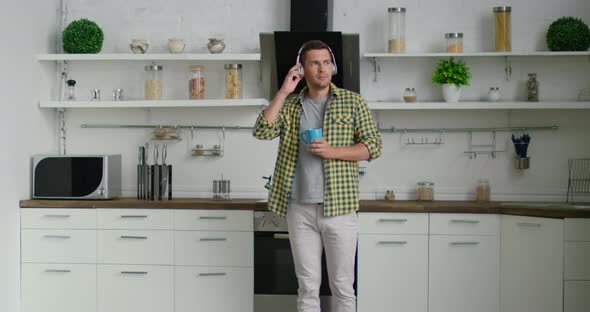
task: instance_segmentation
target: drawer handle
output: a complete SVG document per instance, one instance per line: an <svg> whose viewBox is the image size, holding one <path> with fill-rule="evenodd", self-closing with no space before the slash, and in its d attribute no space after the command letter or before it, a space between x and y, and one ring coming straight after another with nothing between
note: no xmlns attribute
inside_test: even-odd
<svg viewBox="0 0 590 312"><path fill-rule="evenodd" d="M121 271L121 274L129 274L142 275L146 275L149 273L145 271Z"/></svg>
<svg viewBox="0 0 590 312"><path fill-rule="evenodd" d="M204 220L225 220L228 218L225 216L200 216L199 219Z"/></svg>
<svg viewBox="0 0 590 312"><path fill-rule="evenodd" d="M478 220L473 220L457 219L451 219L450 222L457 223L464 223L477 224L481 222Z"/></svg>
<svg viewBox="0 0 590 312"><path fill-rule="evenodd" d="M68 269L46 269L45 272L52 273L69 273L72 271Z"/></svg>
<svg viewBox="0 0 590 312"><path fill-rule="evenodd" d="M44 235L45 238L51 238L68 239L72 237L68 235L67 235Z"/></svg>
<svg viewBox="0 0 590 312"><path fill-rule="evenodd" d="M200 238L200 241L227 241L227 238Z"/></svg>
<svg viewBox="0 0 590 312"><path fill-rule="evenodd" d="M44 215L44 217L49 218L68 218L72 215L66 214L46 214L48 215Z"/></svg>
<svg viewBox="0 0 590 312"><path fill-rule="evenodd" d="M223 276L227 275L227 273L223 273L222 272L218 273L200 273L197 275L202 276Z"/></svg>
<svg viewBox="0 0 590 312"><path fill-rule="evenodd" d="M145 215L121 215L121 218L146 218L149 216Z"/></svg>
<svg viewBox="0 0 590 312"><path fill-rule="evenodd" d="M456 242L451 242L450 245L479 245L480 243L481 242L473 241L458 241Z"/></svg>
<svg viewBox="0 0 590 312"><path fill-rule="evenodd" d="M378 219L378 222L407 222L407 219Z"/></svg>
<svg viewBox="0 0 590 312"><path fill-rule="evenodd" d="M377 244L380 245L400 245L407 244L407 241L378 241Z"/></svg>
<svg viewBox="0 0 590 312"><path fill-rule="evenodd" d="M121 239L140 239L144 240L148 238L149 237L143 236L120 236Z"/></svg>
<svg viewBox="0 0 590 312"><path fill-rule="evenodd" d="M536 227L540 227L543 225L539 223L522 222L518 222L517 225L521 226Z"/></svg>
<svg viewBox="0 0 590 312"><path fill-rule="evenodd" d="M274 239L289 239L289 234L277 233L276 233L273 235Z"/></svg>

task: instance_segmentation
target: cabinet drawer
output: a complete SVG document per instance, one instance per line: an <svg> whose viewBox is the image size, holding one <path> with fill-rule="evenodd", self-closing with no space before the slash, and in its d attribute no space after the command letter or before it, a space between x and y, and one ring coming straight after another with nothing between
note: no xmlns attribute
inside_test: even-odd
<svg viewBox="0 0 590 312"><path fill-rule="evenodd" d="M590 219L565 218L564 222L565 240L568 241L590 241Z"/></svg>
<svg viewBox="0 0 590 312"><path fill-rule="evenodd" d="M590 281L566 281L564 284L564 312L585 312L590 311Z"/></svg>
<svg viewBox="0 0 590 312"><path fill-rule="evenodd" d="M374 234L428 234L428 213L372 213L364 212L358 214L359 218L359 233Z"/></svg>
<svg viewBox="0 0 590 312"><path fill-rule="evenodd" d="M205 311L228 311L253 312L253 297L254 292L253 285L253 268L206 267L195 267L177 266L175 270L175 312L182 312Z"/></svg>
<svg viewBox="0 0 590 312"><path fill-rule="evenodd" d="M22 312L65 312L96 311L96 265L92 264L38 264L26 263L22 265Z"/></svg>
<svg viewBox="0 0 590 312"><path fill-rule="evenodd" d="M253 267L253 232L218 232L196 231L175 231L175 265L219 266Z"/></svg>
<svg viewBox="0 0 590 312"><path fill-rule="evenodd" d="M97 219L98 229L137 229L160 230L169 230L173 229L173 211L164 209L98 209L97 214Z"/></svg>
<svg viewBox="0 0 590 312"><path fill-rule="evenodd" d="M131 265L98 265L97 272L97 290L98 312L127 312L131 311L152 312L173 312L174 308L174 270L173 266L153 266Z"/></svg>
<svg viewBox="0 0 590 312"><path fill-rule="evenodd" d="M96 263L96 230L39 230L27 229L21 231L21 261L26 262L49 263Z"/></svg>
<svg viewBox="0 0 590 312"><path fill-rule="evenodd" d="M25 209L21 209L21 229L96 229L96 209L59 209L37 208L29 208Z"/></svg>
<svg viewBox="0 0 590 312"><path fill-rule="evenodd" d="M499 216L490 214L465 214L443 213L430 213L430 234L455 235L498 235L500 226Z"/></svg>
<svg viewBox="0 0 590 312"><path fill-rule="evenodd" d="M218 231L253 231L253 212L251 211L209 210L175 210L175 230L195 230Z"/></svg>
<svg viewBox="0 0 590 312"><path fill-rule="evenodd" d="M564 244L564 250L565 254L564 261L564 280L590 280L590 242L574 242L566 241Z"/></svg>
<svg viewBox="0 0 590 312"><path fill-rule="evenodd" d="M98 263L105 264L143 264L166 265L173 265L174 249L174 231L142 230L99 230L97 238L97 253Z"/></svg>

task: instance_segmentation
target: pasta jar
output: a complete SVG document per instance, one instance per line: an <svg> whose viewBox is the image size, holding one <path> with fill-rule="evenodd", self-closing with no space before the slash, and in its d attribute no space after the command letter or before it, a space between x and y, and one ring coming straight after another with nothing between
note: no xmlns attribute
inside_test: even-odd
<svg viewBox="0 0 590 312"><path fill-rule="evenodd" d="M463 33L447 33L445 34L446 44L446 52L449 53L462 53L463 51Z"/></svg>
<svg viewBox="0 0 590 312"><path fill-rule="evenodd" d="M202 73L204 66L199 65L191 66L191 76L189 80L189 99L205 99L205 79Z"/></svg>
<svg viewBox="0 0 590 312"><path fill-rule="evenodd" d="M488 180L484 179L480 179L477 183L476 188L476 201L481 202L486 202L490 201L490 197L491 191L490 186Z"/></svg>
<svg viewBox="0 0 590 312"><path fill-rule="evenodd" d="M434 200L434 183L432 182L424 181L422 182L418 182L417 185L417 200L422 201L430 201Z"/></svg>
<svg viewBox="0 0 590 312"><path fill-rule="evenodd" d="M498 52L508 52L512 50L511 47L511 7L507 6L502 6L493 8L494 16L495 42L495 50Z"/></svg>
<svg viewBox="0 0 590 312"><path fill-rule="evenodd" d="M242 64L226 64L224 67L226 72L225 83L226 83L225 90L225 99L238 99L242 97Z"/></svg>
<svg viewBox="0 0 590 312"><path fill-rule="evenodd" d="M389 7L388 10L389 30L388 43L388 53L400 53L405 52L405 15L406 9L399 7Z"/></svg>
<svg viewBox="0 0 590 312"><path fill-rule="evenodd" d="M145 75L146 73L145 82L145 100L160 100L162 97L162 76L163 66L154 64L145 66Z"/></svg>

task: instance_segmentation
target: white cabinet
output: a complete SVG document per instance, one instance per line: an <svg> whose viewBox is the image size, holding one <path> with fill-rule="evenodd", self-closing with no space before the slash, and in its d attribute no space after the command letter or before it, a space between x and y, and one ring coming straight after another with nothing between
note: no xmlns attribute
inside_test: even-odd
<svg viewBox="0 0 590 312"><path fill-rule="evenodd" d="M564 312L583 312L590 311L590 219L564 219L564 305Z"/></svg>
<svg viewBox="0 0 590 312"><path fill-rule="evenodd" d="M177 265L225 266L244 267L253 267L253 253L254 249L252 232L229 232L207 231L176 231L175 238L175 260Z"/></svg>
<svg viewBox="0 0 590 312"><path fill-rule="evenodd" d="M504 215L501 220L501 286L500 290L501 296L501 312L557 312L562 311L563 285L563 239L564 235L563 220L555 219Z"/></svg>
<svg viewBox="0 0 590 312"><path fill-rule="evenodd" d="M105 264L141 264L164 265L174 265L174 231L142 230L98 230L97 247L98 263Z"/></svg>
<svg viewBox="0 0 590 312"><path fill-rule="evenodd" d="M357 306L359 312L405 311L410 312L427 312L428 272L428 214L420 213L359 213L359 220L358 263L357 270Z"/></svg>
<svg viewBox="0 0 590 312"><path fill-rule="evenodd" d="M44 229L25 229L21 231L21 261L28 263L96 263L96 230L82 230L52 229L48 230Z"/></svg>
<svg viewBox="0 0 590 312"><path fill-rule="evenodd" d="M499 217L495 215L473 214L452 214L430 214L429 260L429 312L468 312L472 311L485 312L499 312Z"/></svg>

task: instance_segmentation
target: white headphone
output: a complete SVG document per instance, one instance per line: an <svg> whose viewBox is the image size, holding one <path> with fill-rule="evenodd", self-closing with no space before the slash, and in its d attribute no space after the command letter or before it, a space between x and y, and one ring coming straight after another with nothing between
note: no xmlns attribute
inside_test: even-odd
<svg viewBox="0 0 590 312"><path fill-rule="evenodd" d="M337 67L335 58L333 53L330 47L328 46L327 48L331 56L332 60L332 65L333 69L332 72L332 76L335 76L337 73ZM300 63L301 57L301 53L303 49L307 44L304 44L299 50L297 55L296 64L301 64L299 67L299 72L300 70L301 74L304 74L304 71L303 64Z"/></svg>

